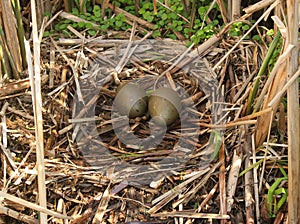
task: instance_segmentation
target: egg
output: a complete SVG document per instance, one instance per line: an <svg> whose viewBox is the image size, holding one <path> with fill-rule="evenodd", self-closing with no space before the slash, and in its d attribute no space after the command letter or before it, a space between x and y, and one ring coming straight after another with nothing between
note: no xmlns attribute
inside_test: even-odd
<svg viewBox="0 0 300 224"><path fill-rule="evenodd" d="M175 91L170 88L164 87L154 91L150 96L149 98L148 109L150 115L155 123L159 125L167 125L167 126L173 123L179 116L180 111L182 106L181 104L181 100L179 96L176 91Z"/></svg>
<svg viewBox="0 0 300 224"><path fill-rule="evenodd" d="M148 98L145 92L145 90L138 85L134 83L121 83L117 89L116 94L114 101L115 106L117 107L118 111L121 115L125 115L129 117L129 118L133 118L143 116L146 112L147 114L147 108Z"/></svg>

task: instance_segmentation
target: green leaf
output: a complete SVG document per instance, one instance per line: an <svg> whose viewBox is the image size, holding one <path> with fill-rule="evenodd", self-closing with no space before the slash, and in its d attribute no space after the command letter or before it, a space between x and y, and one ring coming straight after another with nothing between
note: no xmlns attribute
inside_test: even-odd
<svg viewBox="0 0 300 224"><path fill-rule="evenodd" d="M100 12L101 10L100 6L99 5L95 5L93 9L94 14L96 12Z"/></svg>
<svg viewBox="0 0 300 224"><path fill-rule="evenodd" d="M72 14L78 16L79 14L79 10L77 8L73 8L72 10Z"/></svg>
<svg viewBox="0 0 300 224"><path fill-rule="evenodd" d="M191 37L191 41L195 44L198 44L200 41L200 37L196 35L192 35Z"/></svg>
<svg viewBox="0 0 300 224"><path fill-rule="evenodd" d="M72 21L68 19L66 19L62 21L66 24L70 24Z"/></svg>
<svg viewBox="0 0 300 224"><path fill-rule="evenodd" d="M155 24L153 28L155 30L160 28L161 27L157 24Z"/></svg>
<svg viewBox="0 0 300 224"><path fill-rule="evenodd" d="M147 3L143 4L143 8L146 9L154 10L153 9L153 3L151 2L145 2Z"/></svg>
<svg viewBox="0 0 300 224"><path fill-rule="evenodd" d="M91 23L86 23L85 26L87 29L90 29L94 27Z"/></svg>
<svg viewBox="0 0 300 224"><path fill-rule="evenodd" d="M165 24L166 23L162 20L161 20L158 22L160 26L164 26Z"/></svg>
<svg viewBox="0 0 300 224"><path fill-rule="evenodd" d="M125 11L129 12L130 13L134 14L135 10L135 6L133 5L131 6L127 6L125 7Z"/></svg>
<svg viewBox="0 0 300 224"><path fill-rule="evenodd" d="M97 33L97 31L92 29L87 31L89 35L90 34L91 36L95 36Z"/></svg>
<svg viewBox="0 0 300 224"><path fill-rule="evenodd" d="M82 19L85 19L86 21L87 17L88 16L80 14L78 17Z"/></svg>
<svg viewBox="0 0 300 224"><path fill-rule="evenodd" d="M177 14L173 12L170 13L170 18L175 19L177 18Z"/></svg>
<svg viewBox="0 0 300 224"><path fill-rule="evenodd" d="M164 14L162 14L161 18L163 19L161 20L165 20L169 17L168 16L165 12Z"/></svg>
<svg viewBox="0 0 300 224"><path fill-rule="evenodd" d="M119 20L118 19L115 23L116 26L120 28L123 24L123 22Z"/></svg>
<svg viewBox="0 0 300 224"><path fill-rule="evenodd" d="M181 13L179 12L183 11L184 7L182 4L181 4L180 4L177 9L177 12Z"/></svg>
<svg viewBox="0 0 300 224"><path fill-rule="evenodd" d="M169 37L174 40L177 40L177 36L174 34L170 34Z"/></svg>
<svg viewBox="0 0 300 224"><path fill-rule="evenodd" d="M155 32L154 30L152 35L155 39L155 37L160 37L161 35L160 31L159 30L155 30Z"/></svg>
<svg viewBox="0 0 300 224"><path fill-rule="evenodd" d="M102 18L100 17L96 18L95 17L94 22L101 22L102 20Z"/></svg>
<svg viewBox="0 0 300 224"><path fill-rule="evenodd" d="M182 31L183 27L181 26L177 26L175 29L175 31L179 32Z"/></svg>
<svg viewBox="0 0 300 224"><path fill-rule="evenodd" d="M200 30L197 32L197 36L198 35L200 39L205 39L206 37L205 31L204 30Z"/></svg>
<svg viewBox="0 0 300 224"><path fill-rule="evenodd" d="M198 13L201 14L205 14L206 12L206 8L202 6L198 8Z"/></svg>
<svg viewBox="0 0 300 224"><path fill-rule="evenodd" d="M59 30L65 30L67 28L68 24L60 24L59 26Z"/></svg>
<svg viewBox="0 0 300 224"><path fill-rule="evenodd" d="M100 28L102 31L106 31L108 29L109 25L107 24L103 25L102 24Z"/></svg>
<svg viewBox="0 0 300 224"><path fill-rule="evenodd" d="M188 28L184 28L183 32L186 34L190 33L192 31Z"/></svg>
<svg viewBox="0 0 300 224"><path fill-rule="evenodd" d="M274 35L274 31L275 30L272 29L268 30L266 34L269 36L273 36Z"/></svg>
<svg viewBox="0 0 300 224"><path fill-rule="evenodd" d="M51 12L44 12L43 16L46 17L50 17L51 16Z"/></svg>
<svg viewBox="0 0 300 224"><path fill-rule="evenodd" d="M247 24L242 26L242 30L246 31L249 30L250 26Z"/></svg>
<svg viewBox="0 0 300 224"><path fill-rule="evenodd" d="M51 35L50 31L46 31L43 33L43 37L47 37Z"/></svg>
<svg viewBox="0 0 300 224"><path fill-rule="evenodd" d="M95 11L94 13L95 17L101 17L101 11Z"/></svg>
<svg viewBox="0 0 300 224"><path fill-rule="evenodd" d="M78 27L80 28L84 28L85 26L85 22L81 21L79 22L78 23Z"/></svg>
<svg viewBox="0 0 300 224"><path fill-rule="evenodd" d="M154 18L154 17L151 12L147 11L147 12L143 14L144 19L148 21L148 22L152 22Z"/></svg>
<svg viewBox="0 0 300 224"><path fill-rule="evenodd" d="M141 8L139 11L139 12L142 16L146 11L145 8Z"/></svg>

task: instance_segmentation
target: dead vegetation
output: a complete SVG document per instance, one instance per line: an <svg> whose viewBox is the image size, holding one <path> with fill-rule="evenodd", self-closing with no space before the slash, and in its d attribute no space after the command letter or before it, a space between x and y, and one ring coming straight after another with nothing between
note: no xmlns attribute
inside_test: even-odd
<svg viewBox="0 0 300 224"><path fill-rule="evenodd" d="M2 69L0 90L1 120L0 130L1 150L1 203L2 223L47 223L88 223L287 223L287 216L294 224L299 216L299 202L292 199L299 196L299 147L299 90L294 86L294 91L288 89L297 84L299 72L289 68L297 56L294 51L298 42L291 39L292 31L281 20L285 6L278 1L262 1L244 10L246 14L241 17L236 11L232 16L239 20L244 20L260 9L265 10L249 33L275 8L273 20L277 31L282 37L283 45L273 42L280 50L280 54L269 75L268 54L271 42L262 35L262 42L244 39L229 37L228 32L230 23L219 33L198 46L187 48L180 41L162 40L149 40L151 25L139 18L127 16L128 23L134 24L129 32L112 32L106 37L88 38L75 30L69 29L78 39L41 38L34 15L32 23L32 42L25 41L25 46L28 66L22 69L21 51L7 50L12 55L7 54L9 65ZM148 116L131 119L115 114L113 103L117 86L124 81L136 82L148 91L166 85L176 90L181 96L184 107L178 120L171 125L158 143L154 142L155 137L162 136L160 130L151 127ZM60 12L41 27L46 27L61 15L75 21L79 19L64 12ZM288 90L293 97L288 99L289 114L282 100ZM1 37L2 49L18 43L8 43ZM288 212L287 191L293 194ZM292 130L287 129L287 124L292 124ZM122 12L108 4L117 13ZM124 143L121 138L131 140ZM149 30L145 36L140 33ZM9 78L3 74L13 74Z"/></svg>

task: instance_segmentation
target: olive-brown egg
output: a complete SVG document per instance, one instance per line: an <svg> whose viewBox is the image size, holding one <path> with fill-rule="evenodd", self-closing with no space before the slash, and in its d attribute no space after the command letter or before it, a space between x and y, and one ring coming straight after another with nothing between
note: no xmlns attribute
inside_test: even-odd
<svg viewBox="0 0 300 224"><path fill-rule="evenodd" d="M114 102L118 110L121 115L126 115L130 118L133 118L143 116L147 111L147 104L148 99L145 92L143 88L134 83L124 83L126 84L122 84L117 88L116 95Z"/></svg>
<svg viewBox="0 0 300 224"><path fill-rule="evenodd" d="M153 119L156 124L160 125L169 125L173 123L179 116L179 115L181 108L181 100L176 91L175 91L170 88L165 87L158 89L151 94L149 98L148 109L150 115Z"/></svg>

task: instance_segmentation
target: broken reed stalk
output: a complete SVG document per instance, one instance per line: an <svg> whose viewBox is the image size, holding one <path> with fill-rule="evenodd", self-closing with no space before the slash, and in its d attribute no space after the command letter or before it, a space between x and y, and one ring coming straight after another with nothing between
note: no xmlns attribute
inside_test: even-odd
<svg viewBox="0 0 300 224"><path fill-rule="evenodd" d="M43 139L44 141L43 132L43 125L42 108L41 85L40 62L40 42L38 36L37 22L35 0L31 0L32 26L33 37L33 41L34 71L33 69L33 65L31 60L31 56L29 43L30 42L26 41L26 47L28 64L28 68L31 86L32 95L33 107L35 122L35 127L36 149L36 157L37 161L36 165L38 176L38 195L39 203L41 207L47 208L47 201L45 179L44 154L44 148ZM44 213L40 213L40 223L47 223L47 215Z"/></svg>
<svg viewBox="0 0 300 224"><path fill-rule="evenodd" d="M3 74L8 74L6 62L4 56L3 48L0 40L0 82L2 82L3 78Z"/></svg>
<svg viewBox="0 0 300 224"><path fill-rule="evenodd" d="M17 39L16 21L15 17L11 3L11 1L7 0L4 0L0 1L0 8L2 19L3 32L1 33L2 45L4 48L6 54L11 56L12 57L8 59L13 69L13 74L14 78L18 79L19 77L19 73L21 73L22 69L21 55L20 51L18 37ZM5 36L4 34L5 31Z"/></svg>
<svg viewBox="0 0 300 224"><path fill-rule="evenodd" d="M0 27L0 45L2 46L3 58L1 58L5 61L3 61L3 65L5 65L7 73L10 79L11 78L19 79L18 71L14 60L12 55L8 47L8 42L7 44L6 39L4 33L4 32L1 26ZM12 76L11 74L12 72Z"/></svg>
<svg viewBox="0 0 300 224"><path fill-rule="evenodd" d="M25 37L25 33L24 31L22 17L21 13L21 9L20 5L19 0L12 0L13 7L15 16L16 17L17 29L18 38L20 50L21 54L22 62L23 69L25 69L27 65L26 62L26 55L24 41Z"/></svg>
<svg viewBox="0 0 300 224"><path fill-rule="evenodd" d="M300 219L300 143L299 139L300 134L299 119L300 118L299 111L299 84L297 78L290 86L287 91L288 109L288 177L288 193L289 197L288 204L288 217L289 223L298 223ZM296 47L291 50L290 58L287 63L287 77L291 78L298 68L298 32L299 16L298 12L299 2L298 0L287 0L288 28L288 42Z"/></svg>
<svg viewBox="0 0 300 224"><path fill-rule="evenodd" d="M238 19L239 17L240 19L241 2L241 0L236 0L232 1L232 9L231 20L233 21Z"/></svg>

